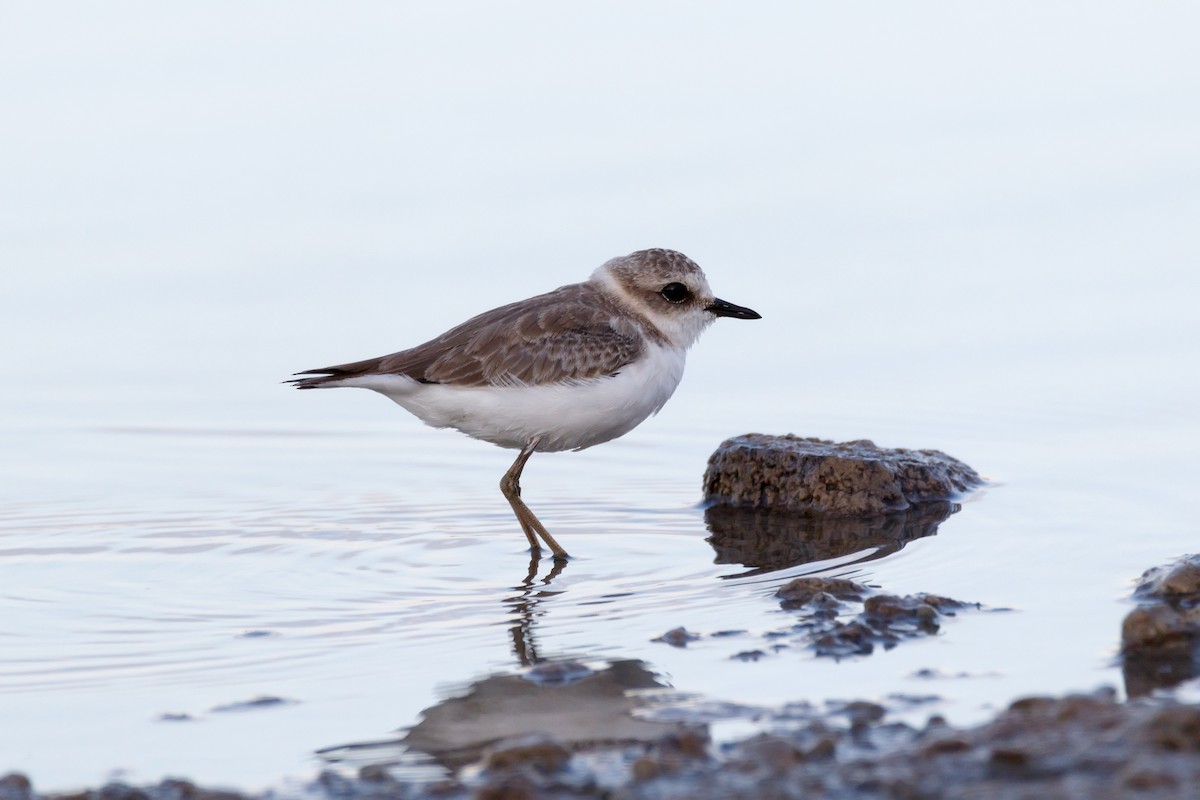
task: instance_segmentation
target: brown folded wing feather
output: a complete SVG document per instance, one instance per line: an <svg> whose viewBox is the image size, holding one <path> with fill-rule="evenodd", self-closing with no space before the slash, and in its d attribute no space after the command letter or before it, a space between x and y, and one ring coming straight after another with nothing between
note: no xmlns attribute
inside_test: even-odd
<svg viewBox="0 0 1200 800"><path fill-rule="evenodd" d="M302 389L359 376L378 374L405 375L422 382L467 386L541 384L590 379L613 374L641 355L644 330L618 312L616 305L591 284L576 284L527 300L488 311L415 348L372 359L299 373L320 376L292 381Z"/></svg>

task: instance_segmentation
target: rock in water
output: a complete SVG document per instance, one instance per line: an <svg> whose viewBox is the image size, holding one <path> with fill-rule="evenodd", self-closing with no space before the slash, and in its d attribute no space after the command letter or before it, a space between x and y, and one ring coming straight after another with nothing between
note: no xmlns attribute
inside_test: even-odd
<svg viewBox="0 0 1200 800"><path fill-rule="evenodd" d="M1157 689L1169 688L1200 675L1200 553L1183 556L1173 564L1145 571L1132 597L1140 604L1126 616L1122 626L1122 646L1123 666L1127 695L1132 698L1146 695Z"/></svg>
<svg viewBox="0 0 1200 800"><path fill-rule="evenodd" d="M709 503L749 508L783 509L835 516L879 514L905 510L922 503L955 500L984 483L978 474L967 465L938 450L883 449L866 440L841 443L791 435L744 434L724 441L709 459L704 478L704 497Z"/></svg>

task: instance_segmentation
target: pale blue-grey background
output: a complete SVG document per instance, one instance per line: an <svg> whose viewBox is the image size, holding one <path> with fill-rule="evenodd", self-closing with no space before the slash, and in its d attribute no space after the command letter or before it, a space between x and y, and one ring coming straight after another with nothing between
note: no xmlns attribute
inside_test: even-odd
<svg viewBox="0 0 1200 800"><path fill-rule="evenodd" d="M292 371L399 350L489 307L581 279L608 257L650 245L679 248L701 262L720 296L763 312L760 323L719 322L695 348L683 385L662 414L622 440L582 454L534 458L525 476L527 498L579 558L563 574L539 621L543 650L579 657L640 657L678 688L745 704L932 691L948 699L935 710L965 723L1025 692L1062 692L1121 682L1112 659L1132 577L1195 546L1197 497L1200 198L1200 11L1186 3L637 4L131 3L5 4L0 32L0 718L0 769L26 769L41 789L84 785L119 767L144 780L170 773L249 787L311 772L315 748L387 736L457 684L514 667L503 600L526 571L521 538L494 486L512 454L421 425L367 392L293 393L277 384ZM935 641L837 665L792 652L751 664L728 660L733 644L674 649L648 641L668 628L772 630L786 623L769 594L787 576L721 582L697 504L704 459L723 437L752 430L941 448L968 461L995 482L940 531L857 575L894 592L933 591L1017 611L959 619ZM301 702L228 718L206 709L263 693ZM982 677L915 685L910 673L926 667ZM173 710L193 713L196 723L155 722Z"/></svg>

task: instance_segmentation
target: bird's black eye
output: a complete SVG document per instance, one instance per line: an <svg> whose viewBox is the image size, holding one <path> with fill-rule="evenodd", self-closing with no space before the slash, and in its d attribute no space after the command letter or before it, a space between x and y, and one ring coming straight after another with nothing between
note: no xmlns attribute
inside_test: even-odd
<svg viewBox="0 0 1200 800"><path fill-rule="evenodd" d="M677 282L673 282L663 287L660 293L666 300L672 303L677 304L684 302L690 296L690 292L686 286Z"/></svg>

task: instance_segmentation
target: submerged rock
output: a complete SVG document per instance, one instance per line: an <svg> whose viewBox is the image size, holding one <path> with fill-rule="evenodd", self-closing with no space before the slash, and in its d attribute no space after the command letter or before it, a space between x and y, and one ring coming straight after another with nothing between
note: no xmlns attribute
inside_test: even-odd
<svg viewBox="0 0 1200 800"><path fill-rule="evenodd" d="M885 594L875 594L870 587L846 579L814 577L796 578L776 591L776 596L785 611L800 611L800 619L788 629L787 636L805 643L818 655L838 658L855 655L870 655L878 645L888 649L905 639L939 633L941 617L955 616L958 610L982 608L978 603L966 603L937 595L924 593L902 597ZM862 610L848 620L838 619L860 605Z"/></svg>
<svg viewBox="0 0 1200 800"><path fill-rule="evenodd" d="M862 601L871 591L869 587L847 579L819 577L806 577L794 579L777 590L775 596L781 600L781 606L786 610L798 609L806 605L817 607L835 604L837 600L852 601Z"/></svg>
<svg viewBox="0 0 1200 800"><path fill-rule="evenodd" d="M791 435L744 434L724 441L710 457L704 477L704 498L710 503L750 508L784 509L833 516L867 515L903 511L920 504L954 500L984 483L978 474L967 465L938 450L883 449L866 440L841 443Z"/></svg>
<svg viewBox="0 0 1200 800"><path fill-rule="evenodd" d="M662 635L651 640L651 641L665 643L678 648L686 647L689 642L699 640L699 635L691 633L681 626L671 629Z"/></svg>

